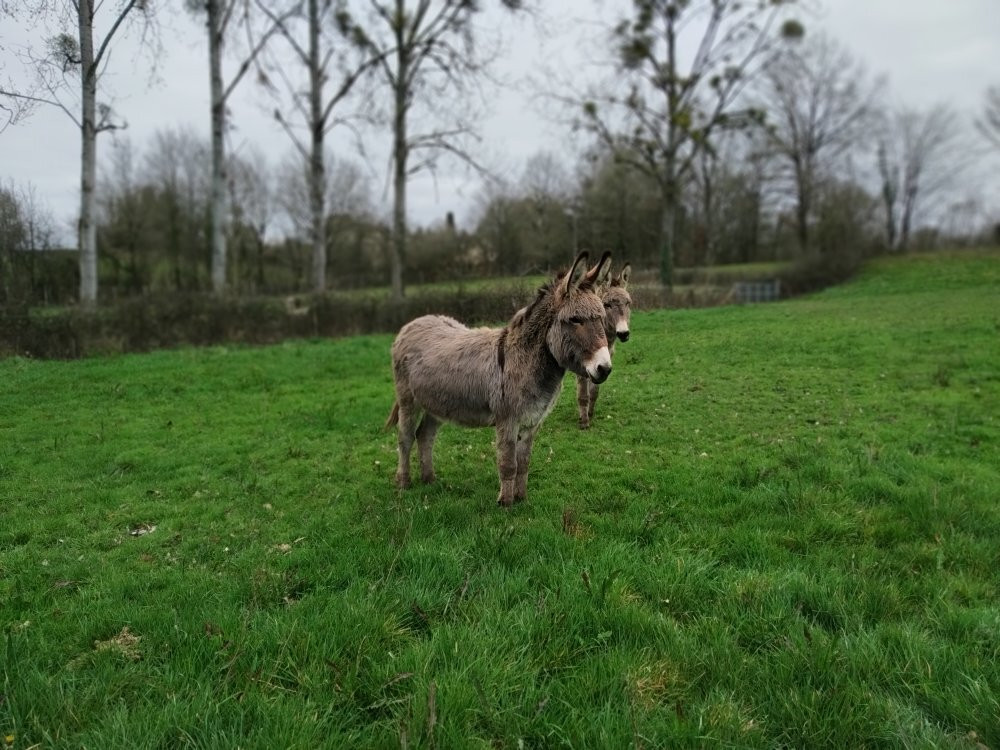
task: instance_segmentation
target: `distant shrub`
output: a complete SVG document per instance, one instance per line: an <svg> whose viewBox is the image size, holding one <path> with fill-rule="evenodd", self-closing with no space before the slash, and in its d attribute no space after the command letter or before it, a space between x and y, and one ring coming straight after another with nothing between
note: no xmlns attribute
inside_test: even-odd
<svg viewBox="0 0 1000 750"><path fill-rule="evenodd" d="M862 253L846 252L838 254L820 255L798 261L791 265L780 274L782 286L782 297L792 297L820 290L846 281L858 271L863 261Z"/></svg>
<svg viewBox="0 0 1000 750"><path fill-rule="evenodd" d="M75 358L96 354L139 352L179 346L201 346L223 343L268 344L291 338L328 337L395 331L409 320L420 315L435 313L450 315L472 325L506 320L533 296L521 287L510 286L485 289L421 292L396 305L378 295L296 295L288 297L220 298L194 293L133 298L91 310L73 307L57 309L10 308L0 313L0 354L14 354L45 358Z"/></svg>
<svg viewBox="0 0 1000 750"><path fill-rule="evenodd" d="M75 307L53 308L10 307L0 311L0 356L11 355L66 359L95 355L140 352L183 346L202 346L226 343L259 345L276 343L285 339L327 337L396 332L405 322L424 314L447 314L469 325L496 324L504 321L533 298L534 290L520 282L496 285L472 284L449 289L416 289L400 303L392 303L381 293L333 293L321 295L218 297L201 293L149 294L108 303L92 310ZM706 307L732 302L732 285L737 279L758 278L763 272L739 273L734 269L731 275L724 271L693 273L686 280L693 285L665 289L654 282L655 274L639 274L630 289L635 309ZM860 265L860 254L826 255L767 273L768 278L780 278L783 297L820 289L848 278Z"/></svg>

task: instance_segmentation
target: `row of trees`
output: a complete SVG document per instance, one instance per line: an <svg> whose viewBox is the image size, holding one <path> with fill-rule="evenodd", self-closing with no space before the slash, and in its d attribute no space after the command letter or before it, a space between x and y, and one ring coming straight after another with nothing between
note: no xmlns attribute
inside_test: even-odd
<svg viewBox="0 0 1000 750"><path fill-rule="evenodd" d="M212 285L217 294L226 290L228 204L225 144L229 97L253 66L266 78L265 50L274 38L287 43L309 82L305 96L280 64L269 69L287 85L272 87L276 97L290 97L289 106L277 109L278 117L309 162L310 206L312 211L313 287L325 289L324 192L324 137L339 120L358 112L341 115L337 109L360 81L389 94L389 105L366 114L390 125L394 182L393 250L390 255L393 296L403 297L402 263L406 236L406 182L413 172L428 164L414 164L414 155L426 150L464 154L461 138L470 131L465 123L414 130L411 117L424 98L457 93L489 63L476 46L473 22L480 4L463 0L388 0L363 3L338 0L184 0L188 11L204 15L208 36L211 107L211 201ZM0 88L11 121L24 117L36 103L61 107L80 128L82 143L80 230L80 301L90 305L97 299L97 250L95 197L97 134L115 128L110 107L97 103L98 86L117 35L131 23L145 22L147 30L156 4L151 0L121 0L114 8L94 0L13 0L0 6L3 16L18 17L33 25L40 18L55 18L64 29L46 41L45 51L28 50L24 59L37 76L31 89ZM249 41L229 75L224 69L224 52L243 31ZM498 0L512 12L521 9L521 0ZM299 124L309 133L307 149L294 129ZM77 106L66 105L66 95L78 93ZM75 84L66 77L67 72L76 74Z"/></svg>
<svg viewBox="0 0 1000 750"><path fill-rule="evenodd" d="M152 2L122 1L96 47L92 37L97 7L84 0L74 3L80 35L64 34L34 59L41 88L30 94L3 88L11 121L33 103L53 102L75 117L52 70L78 74L82 89L83 174L80 231L80 300L96 300L98 243L116 289L128 294L152 288L239 290L327 289L331 260L353 273L335 284L390 280L394 296L402 297L404 274L428 278L438 269L513 272L540 269L565 258L567 246L611 247L658 271L662 282L671 284L674 266L807 255L878 242L890 249L907 248L926 204L954 204L954 189L973 149L959 115L943 105L924 110L886 106L886 87L834 42L793 19L794 2L749 3L732 0L633 0L630 11L608 32L613 80L583 89L567 84L552 96L574 113L573 124L593 136L593 149L575 170L544 153L533 158L513 184L486 179L477 226L471 234L459 233L450 217L434 230L406 231L406 180L444 153L477 163L466 139L476 123L452 113L447 125L426 112L445 97L462 101L497 49L474 36L472 23L480 4L459 0L333 1L185 0L188 10L204 15L209 36L213 128L209 142L190 132L161 132L140 159L120 140L96 190L96 134L115 127L112 110L93 104L102 61L116 34L130 19L150 17ZM291 139L294 156L272 170L258 153L226 154L228 98L251 69L276 99L275 116ZM393 202L389 226L371 208L368 169L330 154L325 137L334 126L360 121L384 127L392 142ZM1000 147L1000 88L989 91L977 128L987 141ZM14 12L55 13L55 0L12 0ZM689 60L678 54L682 42L697 49ZM20 206L17 190L6 189L7 204ZM509 10L523 10L522 2L503 1Z"/></svg>
<svg viewBox="0 0 1000 750"><path fill-rule="evenodd" d="M929 214L920 205L935 207L936 224L954 237L972 235L984 227L984 213L970 215L940 187L955 173L948 149L924 153L913 149L942 117L941 107L918 113L903 109L884 116L902 119L906 126L892 129L893 139L877 128L830 152L838 156L830 163L822 149L808 175L806 233L801 232L798 188L790 156L773 148L774 133L759 129L732 134L698 160L683 188L676 219L676 262L680 267L799 258L805 240L812 255L831 257L846 252L898 248L913 242L911 216ZM485 182L470 231L463 231L447 215L435 226L408 233L404 273L411 281L543 271L564 262L571 247L612 248L639 268L656 268L660 260L660 186L614 153L601 148L574 166L546 152L534 156L511 183ZM111 297L158 291L211 291L211 186L210 143L189 129L159 131L140 152L122 137L114 140L100 176L97 221L103 295ZM308 289L315 274L309 182L300 157L294 150L274 166L261 154L251 150L229 155L227 197L233 215L227 232L229 286L236 293L283 293ZM328 285L339 288L380 284L388 280L393 228L377 210L372 174L357 163L330 157L325 158L327 191L323 213ZM3 297L64 301L73 279L61 254L33 252L49 246L56 227L33 191L0 186L0 263L18 273L4 273ZM917 242L934 241L925 227Z"/></svg>

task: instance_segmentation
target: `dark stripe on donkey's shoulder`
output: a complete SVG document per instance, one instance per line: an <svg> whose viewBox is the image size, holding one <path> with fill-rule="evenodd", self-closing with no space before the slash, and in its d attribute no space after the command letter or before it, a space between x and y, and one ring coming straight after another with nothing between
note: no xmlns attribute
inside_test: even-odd
<svg viewBox="0 0 1000 750"><path fill-rule="evenodd" d="M509 329L505 326L501 331L498 339L497 354L497 361L501 374L504 370L505 366L505 344Z"/></svg>

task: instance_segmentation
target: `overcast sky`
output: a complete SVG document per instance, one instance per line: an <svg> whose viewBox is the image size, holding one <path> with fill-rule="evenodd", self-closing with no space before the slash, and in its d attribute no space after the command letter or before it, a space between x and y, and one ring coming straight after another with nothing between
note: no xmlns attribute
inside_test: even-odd
<svg viewBox="0 0 1000 750"><path fill-rule="evenodd" d="M894 102L923 107L943 102L959 110L968 125L980 107L986 86L1000 83L1000 2L996 0L825 0L818 15L804 19L809 31L824 30L888 81L888 94ZM158 130L189 126L209 137L207 50L203 26L182 10L182 0L158 0L163 54L157 58L157 80L150 81L148 57L137 56L135 37L120 40L103 87L129 128L123 132L141 154L145 143ZM78 129L61 110L42 106L27 120L0 133L0 182L21 185L30 182L64 228L73 227L77 208L80 142ZM597 45L599 21L616 18L631 6L630 0L544 0L548 22L503 22L509 50L498 71L514 82L542 64L586 77L608 53ZM546 113L524 82L490 96L492 111L481 128L483 159L510 179L516 179L527 159L542 150L561 156L571 170L580 142ZM411 221L420 224L438 223L451 210L466 227L471 224L482 181L467 169L456 166L440 170L436 179L426 176L413 180L408 195ZM253 145L263 151L272 165L289 154L290 141L267 113L273 107L252 80L245 80L230 103L237 129L229 142L238 150ZM376 206L388 217L391 193L387 186L386 136L368 138ZM31 37L24 29L5 19L0 20L0 72L15 73L19 64L11 53ZM111 135L99 137L99 159L110 151ZM343 140L342 154L356 159ZM65 242L74 242L68 229Z"/></svg>

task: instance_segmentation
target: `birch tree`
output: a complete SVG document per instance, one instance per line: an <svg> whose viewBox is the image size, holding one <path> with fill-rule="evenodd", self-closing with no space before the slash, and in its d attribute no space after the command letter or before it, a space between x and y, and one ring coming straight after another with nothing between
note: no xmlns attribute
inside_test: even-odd
<svg viewBox="0 0 1000 750"><path fill-rule="evenodd" d="M80 212L78 226L80 280L79 297L83 305L96 305L98 290L98 258L96 217L97 135L121 126L114 121L112 106L98 100L100 83L106 72L113 44L130 21L144 19L147 23L151 20L152 0L121 0L114 5L100 0L25 0L10 3L4 13L34 19L54 18L63 30L48 38L45 51L40 53L32 50L25 52L25 61L35 74L35 82L27 92L0 88L0 97L21 103L6 110L24 116L24 105L52 105L63 111L79 129L81 136Z"/></svg>
<svg viewBox="0 0 1000 750"><path fill-rule="evenodd" d="M296 2L288 18L283 18L272 8L273 0L255 0L258 9L271 20L291 51L292 57L306 73L307 85L303 94L298 81L289 75L283 62L267 66L268 82L279 81L284 93L290 96L291 105L286 116L281 105L273 112L308 167L308 202L310 213L310 242L312 249L312 289L318 293L326 290L327 243L325 213L327 185L326 136L336 125L346 120L338 111L357 83L380 62L379 54L368 44L363 31L356 26L349 12L346 0L308 0ZM308 135L307 141L300 135L301 125Z"/></svg>
<svg viewBox="0 0 1000 750"><path fill-rule="evenodd" d="M226 290L228 202L226 152L225 135L229 120L228 103L231 96L277 29L273 22L253 41L238 62L235 70L227 77L223 69L223 57L238 23L251 24L247 0L185 0L189 11L204 14L208 36L211 126L211 277L213 292L223 294Z"/></svg>
<svg viewBox="0 0 1000 750"><path fill-rule="evenodd" d="M467 95L469 87L485 72L491 59L486 51L476 46L475 18L482 8L472 0L369 0L369 12L364 16L352 15L352 25L358 30L354 40L378 60L378 82L388 92L392 139L391 162L393 192L392 237L390 252L390 278L392 299L399 302L404 296L403 271L407 237L407 184L409 177L422 169L434 167L437 156L446 152L475 165L475 160L462 139L474 132L473 126L454 109L442 111L442 103L451 102L453 107ZM425 104L429 115L419 130L414 120L415 105L419 103ZM513 11L523 8L523 0L499 0L500 6ZM449 117L448 124L440 124L444 114ZM410 160L416 155L421 156L419 161Z"/></svg>
<svg viewBox="0 0 1000 750"><path fill-rule="evenodd" d="M989 87L984 96L982 112L975 122L977 129L986 141L993 147L1000 150L1000 85Z"/></svg>
<svg viewBox="0 0 1000 750"><path fill-rule="evenodd" d="M700 153L710 148L717 131L745 126L759 117L755 110L737 106L740 94L772 58L783 38L802 36L803 26L784 15L794 0L770 2L746 2L742 0L631 0L632 12L615 26L610 35L617 59L614 82L604 91L595 91L583 102L583 122L613 154L655 181L660 192L660 243L659 266L661 283L672 285L678 211L681 204L683 183L688 179ZM693 58L687 61L681 51L694 43Z"/></svg>

